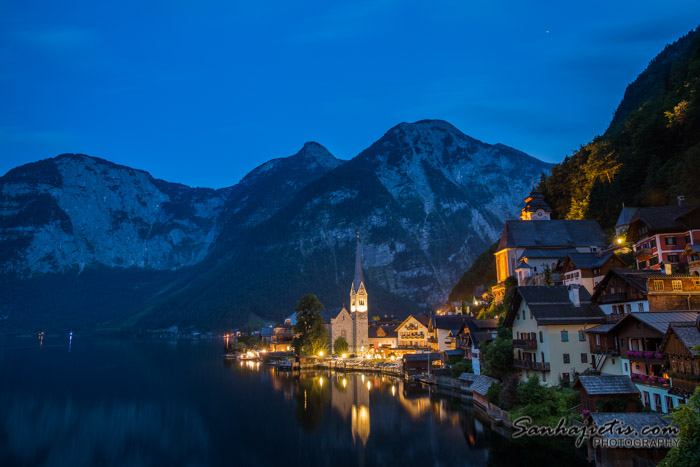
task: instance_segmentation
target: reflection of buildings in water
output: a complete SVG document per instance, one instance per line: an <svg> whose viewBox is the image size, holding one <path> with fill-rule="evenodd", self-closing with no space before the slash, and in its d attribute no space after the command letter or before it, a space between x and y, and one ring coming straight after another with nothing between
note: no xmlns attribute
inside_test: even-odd
<svg viewBox="0 0 700 467"><path fill-rule="evenodd" d="M351 429L354 443L357 443L357 437L362 441L363 446L365 446L369 437L370 431L370 418L368 406L361 405L358 407L352 404L351 411Z"/></svg>

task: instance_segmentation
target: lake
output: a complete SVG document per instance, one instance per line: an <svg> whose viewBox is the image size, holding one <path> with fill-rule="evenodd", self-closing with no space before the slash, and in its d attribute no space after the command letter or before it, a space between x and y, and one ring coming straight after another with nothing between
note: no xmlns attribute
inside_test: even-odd
<svg viewBox="0 0 700 467"><path fill-rule="evenodd" d="M475 412L470 401L441 395L424 387L405 385L399 379L371 373L331 373L327 371L310 371L295 376L258 364L246 364L222 358L223 343L219 340L122 340L75 337L69 347L68 338L46 337L40 346L37 339L9 339L0 344L0 465L83 466L191 466L326 465L330 466L417 465L577 465L586 463L568 441L555 442L538 440L516 443L492 430L488 420Z"/></svg>

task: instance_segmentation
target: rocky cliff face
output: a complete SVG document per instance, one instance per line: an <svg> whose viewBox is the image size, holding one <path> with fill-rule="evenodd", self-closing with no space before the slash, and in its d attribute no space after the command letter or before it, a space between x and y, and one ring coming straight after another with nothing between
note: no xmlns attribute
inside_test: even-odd
<svg viewBox="0 0 700 467"><path fill-rule="evenodd" d="M146 270L175 270L175 274L161 275L151 285L158 292L147 297L148 286L141 289L142 302L130 304L128 325L151 327L174 324L204 326L241 325L254 316L268 320L286 315L300 296L313 291L329 306L346 302L352 275L355 231L361 232L371 313L389 312L404 313L440 303L472 260L495 240L501 231L504 215L516 216L532 181L550 166L510 147L477 142L442 120L399 124L351 161L341 162L316 143L307 143L297 155L269 161L248 174L240 183L222 190L196 189L156 180L146 173L86 156L66 155L13 169L0 179L0 270L7 277L28 277L37 272L54 274L79 265L106 265L112 272L101 274L98 284L132 266Z"/></svg>

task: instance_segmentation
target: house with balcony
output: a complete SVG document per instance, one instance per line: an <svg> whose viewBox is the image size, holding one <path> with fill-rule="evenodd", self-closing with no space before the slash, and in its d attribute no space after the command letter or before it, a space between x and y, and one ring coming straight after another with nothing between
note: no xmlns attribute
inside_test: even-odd
<svg viewBox="0 0 700 467"><path fill-rule="evenodd" d="M600 374L604 374L623 375L618 342L610 332L615 323L605 323L590 328L586 330L587 338L589 345L589 349L591 356L591 369Z"/></svg>
<svg viewBox="0 0 700 467"><path fill-rule="evenodd" d="M560 378L571 380L575 374L581 373L590 367L590 351L586 333L587 329L606 322L605 315L584 288L578 285L567 286L521 286L517 288L505 319L505 326L513 329L514 364L523 381L533 374L541 378L543 384L552 386L558 384Z"/></svg>
<svg viewBox="0 0 700 467"><path fill-rule="evenodd" d="M444 352L448 350L453 350L457 348L457 335L459 331L463 327L466 322L475 320L473 317L465 315L433 315L430 320L428 328L430 347L434 351Z"/></svg>
<svg viewBox="0 0 700 467"><path fill-rule="evenodd" d="M660 346L660 352L668 357L668 372L670 379L670 394L686 401L694 393L695 389L700 383L700 350L696 350L700 347L700 319L693 322L671 322Z"/></svg>
<svg viewBox="0 0 700 467"><path fill-rule="evenodd" d="M685 257L688 264L688 271L690 275L696 276L700 276L700 245L687 244L681 255Z"/></svg>
<svg viewBox="0 0 700 467"><path fill-rule="evenodd" d="M695 322L699 312L687 311L665 311L661 312L633 312L628 314L607 332L616 342L622 365L622 374L630 376L641 392L643 405L655 411L667 413L682 402L682 398L670 392L670 380L667 371L668 355L663 352L662 343L670 324L676 322Z"/></svg>
<svg viewBox="0 0 700 467"><path fill-rule="evenodd" d="M595 288L598 284L611 269L618 268L623 268L627 265L614 253L601 254L603 253L569 253L560 265L560 276L563 285L579 284L586 288L589 293L593 294Z"/></svg>
<svg viewBox="0 0 700 467"><path fill-rule="evenodd" d="M397 339L398 335L397 330L397 326L389 324L390 325L374 325L369 327L368 334L369 345L372 352L380 354L384 357L391 353L391 349L397 348Z"/></svg>
<svg viewBox="0 0 700 467"><path fill-rule="evenodd" d="M541 194L532 191L526 200L526 205L522 212L519 220L506 220L502 234L495 253L498 284L491 289L496 300L501 299L505 292L504 281L510 276L518 277L518 285L525 285L535 276L543 276L547 270L552 271L556 269L557 263L571 253L598 252L608 245L604 232L596 220L550 220L551 210L546 205Z"/></svg>
<svg viewBox="0 0 700 467"><path fill-rule="evenodd" d="M698 206L689 206L685 204L684 197L678 196L678 205L657 207L637 208L629 226L628 238L634 245L634 256L638 269L651 269L658 270L662 269L662 265L669 265L673 268L682 269L688 265L687 256L682 255L688 245L695 245L700 243L700 210Z"/></svg>
<svg viewBox="0 0 700 467"><path fill-rule="evenodd" d="M619 321L626 313L648 311L649 305L647 298L647 281L650 271L645 271L616 268L608 271L596 287L592 295L592 300L597 303L610 321Z"/></svg>
<svg viewBox="0 0 700 467"><path fill-rule="evenodd" d="M398 349L417 350L422 350L426 351L430 349L429 340L429 335L430 315L426 314L418 314L414 315L410 315L396 328L397 338L396 336Z"/></svg>
<svg viewBox="0 0 700 467"><path fill-rule="evenodd" d="M457 333L457 347L464 350L465 354L465 358L471 360L474 374L481 374L481 369L483 366L483 360L481 350L483 346L493 341L497 336L498 319L484 319L480 320L467 320Z"/></svg>

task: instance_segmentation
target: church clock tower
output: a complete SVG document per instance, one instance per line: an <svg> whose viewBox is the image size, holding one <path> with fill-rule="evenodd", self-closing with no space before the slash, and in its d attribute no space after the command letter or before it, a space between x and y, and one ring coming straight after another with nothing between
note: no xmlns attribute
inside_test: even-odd
<svg viewBox="0 0 700 467"><path fill-rule="evenodd" d="M350 311L353 318L353 342L348 342L355 353L363 353L369 351L368 334L368 297L364 282L360 244L360 237L358 231L357 238L355 269L353 281L351 285L350 298Z"/></svg>

